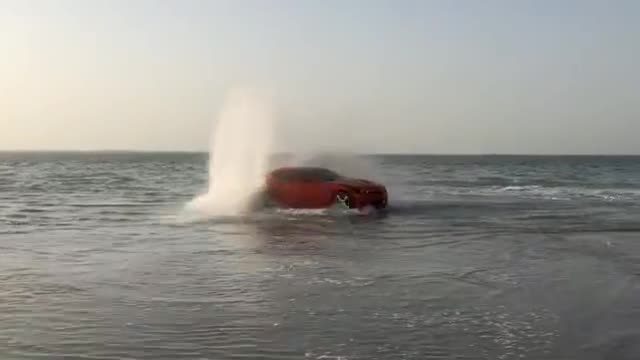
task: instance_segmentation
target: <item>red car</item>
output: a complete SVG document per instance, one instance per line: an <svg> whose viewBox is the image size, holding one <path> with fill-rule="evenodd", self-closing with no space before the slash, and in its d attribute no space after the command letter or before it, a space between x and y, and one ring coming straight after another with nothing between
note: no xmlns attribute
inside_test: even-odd
<svg viewBox="0 0 640 360"><path fill-rule="evenodd" d="M388 195L385 186L368 180L345 177L329 169L316 167L284 167L272 171L267 176L264 194L266 202L279 207L312 209L327 208L337 205L341 205L347 208L360 208L371 206L380 209L387 207Z"/></svg>

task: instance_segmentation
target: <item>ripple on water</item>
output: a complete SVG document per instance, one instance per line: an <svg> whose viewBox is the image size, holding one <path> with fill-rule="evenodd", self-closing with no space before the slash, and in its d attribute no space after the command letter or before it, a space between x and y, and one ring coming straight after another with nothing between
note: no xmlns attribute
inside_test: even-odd
<svg viewBox="0 0 640 360"><path fill-rule="evenodd" d="M0 358L14 359L294 359L375 360L408 359L638 359L638 240L638 160L514 159L407 157L385 157L381 169L388 173L392 199L390 210L377 214L318 211L267 211L240 218L191 218L181 215L185 204L207 185L207 155L128 154L30 155L24 159L0 155Z"/></svg>

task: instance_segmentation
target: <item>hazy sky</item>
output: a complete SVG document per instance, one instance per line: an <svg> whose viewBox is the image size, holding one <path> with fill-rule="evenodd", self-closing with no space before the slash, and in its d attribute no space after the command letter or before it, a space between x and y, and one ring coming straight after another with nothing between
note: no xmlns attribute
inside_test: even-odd
<svg viewBox="0 0 640 360"><path fill-rule="evenodd" d="M54 1L0 0L0 149L88 149L207 150L211 127L228 88L241 84L270 90L277 113L279 141L287 150L303 150L340 144L342 149L363 152L512 153L640 153L640 1L469 0L311 1L183 1L90 1Z"/></svg>

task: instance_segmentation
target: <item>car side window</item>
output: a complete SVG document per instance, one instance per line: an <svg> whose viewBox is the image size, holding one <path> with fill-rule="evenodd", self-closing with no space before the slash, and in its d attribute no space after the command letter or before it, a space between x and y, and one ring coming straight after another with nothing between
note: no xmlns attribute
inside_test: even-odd
<svg viewBox="0 0 640 360"><path fill-rule="evenodd" d="M313 177L303 172L299 172L292 175L292 179L293 181L302 182L310 182L314 181Z"/></svg>
<svg viewBox="0 0 640 360"><path fill-rule="evenodd" d="M282 172L277 175L277 178L281 181L285 182L289 182L293 180L290 172Z"/></svg>

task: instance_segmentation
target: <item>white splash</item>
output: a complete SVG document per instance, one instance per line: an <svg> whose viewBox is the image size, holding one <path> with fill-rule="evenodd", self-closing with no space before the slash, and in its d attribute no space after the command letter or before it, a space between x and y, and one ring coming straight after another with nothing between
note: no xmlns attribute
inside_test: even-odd
<svg viewBox="0 0 640 360"><path fill-rule="evenodd" d="M243 214L248 208L250 197L263 185L264 177L269 168L269 160L273 144L273 123L272 110L267 102L253 91L245 89L238 89L231 91L220 114L217 124L213 130L210 147L208 192L194 199L187 207L206 215L221 216L235 216Z"/></svg>

